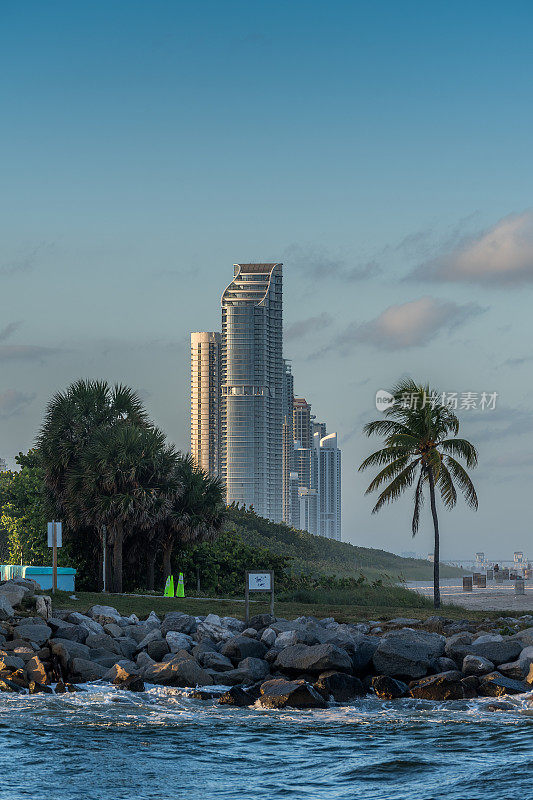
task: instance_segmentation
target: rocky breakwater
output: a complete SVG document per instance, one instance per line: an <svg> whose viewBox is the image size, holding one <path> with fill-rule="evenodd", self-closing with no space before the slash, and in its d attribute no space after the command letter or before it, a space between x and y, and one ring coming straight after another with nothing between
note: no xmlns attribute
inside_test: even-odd
<svg viewBox="0 0 533 800"><path fill-rule="evenodd" d="M10 582L0 585L0 691L52 692L75 690L79 682L104 681L132 691L143 691L146 684L191 688L195 697L216 699L223 705L246 706L256 702L267 708L324 708L329 703L350 703L369 693L388 699L408 697L440 701L499 696L533 691L533 618L453 622L439 616L423 621L397 618L386 623L341 624L330 618L301 617L292 621L261 614L252 618L248 627L238 619L211 614L197 617L172 611L160 618L153 612L142 622L134 615L124 617L114 607L95 605L85 615L76 611L51 611L48 599L37 596L31 582Z"/></svg>

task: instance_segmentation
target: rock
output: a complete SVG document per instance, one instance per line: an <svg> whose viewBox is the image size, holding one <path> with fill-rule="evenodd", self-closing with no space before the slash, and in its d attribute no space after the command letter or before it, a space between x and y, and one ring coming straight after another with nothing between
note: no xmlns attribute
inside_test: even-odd
<svg viewBox="0 0 533 800"><path fill-rule="evenodd" d="M498 665L498 672L506 677L520 681L524 681L528 674L530 668L531 660L519 658L518 660L505 664Z"/></svg>
<svg viewBox="0 0 533 800"><path fill-rule="evenodd" d="M427 674L428 670L435 664L436 660L444 654L445 642L444 637L438 634L429 632L406 629L390 633L383 636L373 656L373 663L376 670L379 674L403 677L420 678Z"/></svg>
<svg viewBox="0 0 533 800"><path fill-rule="evenodd" d="M45 666L38 656L35 656L26 663L25 670L28 681L33 681L40 684L46 684L50 683Z"/></svg>
<svg viewBox="0 0 533 800"><path fill-rule="evenodd" d="M248 692L241 687L237 686L234 686L219 697L219 704L224 705L230 705L238 707L245 707L251 705L254 701Z"/></svg>
<svg viewBox="0 0 533 800"><path fill-rule="evenodd" d="M106 634L114 638L119 638L123 637L124 633L124 629L116 623L106 623L103 627L105 634Z"/></svg>
<svg viewBox="0 0 533 800"><path fill-rule="evenodd" d="M150 642L146 648L148 655L156 661L161 661L166 655L170 653L170 649L168 644L165 639L158 639Z"/></svg>
<svg viewBox="0 0 533 800"><path fill-rule="evenodd" d="M200 643L195 645L192 650L192 654L195 659L199 661L201 655L207 652L219 652L219 646L215 644L212 640L208 639L204 639Z"/></svg>
<svg viewBox="0 0 533 800"><path fill-rule="evenodd" d="M437 659L438 672L443 672L457 669L456 663L450 658L444 656Z"/></svg>
<svg viewBox="0 0 533 800"><path fill-rule="evenodd" d="M464 698L464 688L461 682L462 676L461 671L453 670L420 679L409 684L410 695L415 698L440 701L447 700L455 700Z"/></svg>
<svg viewBox="0 0 533 800"><path fill-rule="evenodd" d="M84 626L77 624L70 623L66 621L51 617L48 621L48 625L52 631L53 638L67 639L73 641L84 643L86 640L89 633L88 629Z"/></svg>
<svg viewBox="0 0 533 800"><path fill-rule="evenodd" d="M263 659L268 649L263 643L254 639L240 635L237 635L226 641L222 648L221 652L235 663L237 663L248 657Z"/></svg>
<svg viewBox="0 0 533 800"><path fill-rule="evenodd" d="M82 682L88 682L103 679L107 672L107 669L103 666L95 662L82 658L76 657L72 659L71 669L71 673L76 676L76 680L80 680Z"/></svg>
<svg viewBox="0 0 533 800"><path fill-rule="evenodd" d="M473 642L471 646L471 653L482 656L492 662L497 666L503 663L507 663L516 660L520 654L523 648L522 643L516 639L499 637L488 637L484 636Z"/></svg>
<svg viewBox="0 0 533 800"><path fill-rule="evenodd" d="M137 644L134 639L127 637L121 637L116 640L120 648L122 655L127 659L133 659L135 654L137 651Z"/></svg>
<svg viewBox="0 0 533 800"><path fill-rule="evenodd" d="M86 691L71 683L67 682L59 681L56 685L55 689L55 693L57 694L70 693L82 691Z"/></svg>
<svg viewBox="0 0 533 800"><path fill-rule="evenodd" d="M259 640L269 649L273 646L276 639L277 638L276 633L273 629L269 627L264 630Z"/></svg>
<svg viewBox="0 0 533 800"><path fill-rule="evenodd" d="M348 702L366 693L363 684L360 679L354 676L336 671L330 670L321 674L314 686L314 687L327 701L331 695L337 703Z"/></svg>
<svg viewBox="0 0 533 800"><path fill-rule="evenodd" d="M528 686L532 686L533 684L533 664L531 664L527 675L525 678L525 682Z"/></svg>
<svg viewBox="0 0 533 800"><path fill-rule="evenodd" d="M39 683L35 681L30 681L28 686L29 694L31 695L39 693L44 693L53 694L53 691L50 686Z"/></svg>
<svg viewBox="0 0 533 800"><path fill-rule="evenodd" d="M156 663L151 666L146 668L144 672L144 679L148 682L162 685L188 687L204 686L213 684L213 678L191 658L185 659L177 654L171 661Z"/></svg>
<svg viewBox="0 0 533 800"><path fill-rule="evenodd" d="M365 673L371 664L375 652L380 642L380 638L375 636L370 636L354 632L351 641L343 645L343 649L348 653L352 662L352 668L354 673L359 674Z"/></svg>
<svg viewBox="0 0 533 800"><path fill-rule="evenodd" d="M0 585L0 597L3 597L11 607L19 606L23 599L31 594L30 590L24 586L10 580Z"/></svg>
<svg viewBox="0 0 533 800"><path fill-rule="evenodd" d="M7 620L14 617L14 611L6 596L0 593L0 620Z"/></svg>
<svg viewBox="0 0 533 800"><path fill-rule="evenodd" d="M16 683L11 680L7 678L0 678L0 692L13 693L20 693L24 691L24 689Z"/></svg>
<svg viewBox="0 0 533 800"><path fill-rule="evenodd" d="M247 673L247 677L245 682L254 682L263 681L270 672L269 664L265 660L252 657L247 657L238 663L238 670Z"/></svg>
<svg viewBox="0 0 533 800"><path fill-rule="evenodd" d="M37 595L35 599L36 607L36 611L37 615L43 618L44 620L48 620L52 615L52 601L50 596L42 595Z"/></svg>
<svg viewBox="0 0 533 800"><path fill-rule="evenodd" d="M242 635L254 639L260 638L258 636L258 632L253 628L246 628L246 629L242 631Z"/></svg>
<svg viewBox="0 0 533 800"><path fill-rule="evenodd" d="M409 688L407 684L403 682L386 675L380 675L372 678L371 685L377 696L383 699L397 699L405 696L409 693Z"/></svg>
<svg viewBox="0 0 533 800"><path fill-rule="evenodd" d="M102 634L89 634L84 644L91 649L97 650L101 650L121 655L122 653L119 643L109 635L104 633Z"/></svg>
<svg viewBox="0 0 533 800"><path fill-rule="evenodd" d="M472 655L466 655L463 660L462 667L462 671L466 676L471 675L480 676L494 671L494 663L480 656Z"/></svg>
<svg viewBox="0 0 533 800"><path fill-rule="evenodd" d="M114 607L101 605L93 605L88 612L88 616L95 620L103 626L104 624L112 622L118 622L121 620L121 616L117 610Z"/></svg>
<svg viewBox="0 0 533 800"><path fill-rule="evenodd" d="M171 652L175 653L182 649L189 651L193 648L194 641L191 636L181 632L171 630L166 633L166 641Z"/></svg>
<svg viewBox="0 0 533 800"><path fill-rule="evenodd" d="M188 635L195 633L198 626L195 617L179 612L168 612L165 616L161 625L161 632L164 637L171 631Z"/></svg>
<svg viewBox="0 0 533 800"><path fill-rule="evenodd" d="M266 708L284 708L288 706L298 708L326 708L327 704L321 695L308 683L302 680L292 681L281 679L272 679L262 684L260 689L261 693L259 700L260 705Z"/></svg>
<svg viewBox="0 0 533 800"><path fill-rule="evenodd" d="M67 616L67 621L73 624L83 626L81 627L87 631L87 634L92 633L103 634L104 632L103 626L100 623L88 616L77 612L72 612Z"/></svg>
<svg viewBox="0 0 533 800"><path fill-rule="evenodd" d="M498 697L507 694L520 694L528 691L528 687L526 682L518 681L508 678L496 671L484 676L480 679L479 690L479 694L483 696Z"/></svg>
<svg viewBox="0 0 533 800"><path fill-rule="evenodd" d="M49 646L52 654L58 657L61 666L65 672L69 671L71 663L74 658L89 659L89 648L83 644L69 640L57 639L49 639Z"/></svg>
<svg viewBox="0 0 533 800"><path fill-rule="evenodd" d="M277 635L276 639L273 645L281 650L287 647L293 646L299 643L298 634L296 630L290 630L286 631L283 631Z"/></svg>
<svg viewBox="0 0 533 800"><path fill-rule="evenodd" d="M520 641L523 647L529 647L533 646L533 627L529 627L531 628L524 629L518 632L513 638Z"/></svg>
<svg viewBox="0 0 533 800"><path fill-rule="evenodd" d="M15 671L24 667L24 660L18 657L6 654L2 654L0 657L0 670L5 671L3 670Z"/></svg>
<svg viewBox="0 0 533 800"><path fill-rule="evenodd" d="M210 622L206 619L198 625L195 636L199 642L206 638L213 640L216 643L225 642L234 638L234 632L228 629Z"/></svg>
<svg viewBox="0 0 533 800"><path fill-rule="evenodd" d="M260 614L258 615L254 615L249 621L249 625L259 631L261 631L268 627L273 623L276 622L276 617L270 614Z"/></svg>
<svg viewBox="0 0 533 800"><path fill-rule="evenodd" d="M162 637L161 633L159 629L154 628L149 631L139 643L137 649L139 650L146 649L151 642L162 641Z"/></svg>
<svg viewBox="0 0 533 800"><path fill-rule="evenodd" d="M233 665L230 659L218 652L208 651L199 656L198 661L204 669L212 669L221 672L225 672L233 670Z"/></svg>
<svg viewBox="0 0 533 800"><path fill-rule="evenodd" d="M466 655L471 654L472 652L470 646L473 640L473 635L469 632L465 631L461 631L447 638L445 646L445 655L454 661L457 666L461 666Z"/></svg>
<svg viewBox="0 0 533 800"><path fill-rule="evenodd" d="M472 675L466 677L461 679L461 684L463 685L464 695L464 699L472 699L478 697L479 677Z"/></svg>
<svg viewBox="0 0 533 800"><path fill-rule="evenodd" d="M131 671L120 664L116 664L106 673L105 678L106 680L111 682L119 688L137 692L142 692L145 690L144 683L137 671Z"/></svg>
<svg viewBox="0 0 533 800"><path fill-rule="evenodd" d="M304 672L311 673L319 673L330 670L350 673L352 669L351 659L345 651L331 644L322 644L310 646L298 644L282 650L273 665L282 672L290 674L296 674Z"/></svg>
<svg viewBox="0 0 533 800"><path fill-rule="evenodd" d="M222 627L230 630L236 633L244 632L246 626L244 622L233 617L226 616L221 618L220 623ZM253 625L249 628L255 630Z"/></svg>

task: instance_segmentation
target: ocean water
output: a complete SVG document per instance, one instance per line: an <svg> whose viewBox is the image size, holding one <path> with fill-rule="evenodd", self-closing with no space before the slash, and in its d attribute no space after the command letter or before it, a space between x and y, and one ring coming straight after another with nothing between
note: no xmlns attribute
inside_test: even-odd
<svg viewBox="0 0 533 800"><path fill-rule="evenodd" d="M505 699L513 705L509 710L490 711L491 699L437 703L415 700L382 701L368 697L353 704L314 711L247 709L219 706L216 701L188 698L186 690L154 687L139 695L92 683L86 692L68 695L0 695L0 800L24 798L55 800L213 800L295 799L344 800L529 800L533 797L533 695Z"/></svg>

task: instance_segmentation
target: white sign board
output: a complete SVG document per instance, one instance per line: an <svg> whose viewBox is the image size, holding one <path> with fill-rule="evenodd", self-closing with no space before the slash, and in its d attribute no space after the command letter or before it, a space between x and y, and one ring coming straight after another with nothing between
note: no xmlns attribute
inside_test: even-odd
<svg viewBox="0 0 533 800"><path fill-rule="evenodd" d="M248 572L248 587L249 591L271 591L271 577L270 573Z"/></svg>
<svg viewBox="0 0 533 800"><path fill-rule="evenodd" d="M59 521L55 523L56 533L56 547L62 547L62 523ZM47 528L47 542L49 547L53 547L53 523L48 521Z"/></svg>

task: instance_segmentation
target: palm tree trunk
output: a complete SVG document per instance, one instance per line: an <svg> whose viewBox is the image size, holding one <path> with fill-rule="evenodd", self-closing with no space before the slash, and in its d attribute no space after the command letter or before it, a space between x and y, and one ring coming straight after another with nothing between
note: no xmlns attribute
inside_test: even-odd
<svg viewBox="0 0 533 800"><path fill-rule="evenodd" d="M122 571L123 549L123 533L122 526L119 525L114 531L113 554L113 592L122 593Z"/></svg>
<svg viewBox="0 0 533 800"><path fill-rule="evenodd" d="M430 502L434 528L434 564L433 571L434 593L434 607L439 609L441 604L440 593L440 543L438 519L437 514L435 498L435 488L433 471L430 465L428 471L430 494Z"/></svg>
<svg viewBox="0 0 533 800"><path fill-rule="evenodd" d="M173 542L168 542L163 545L163 579L165 582L167 578L171 573L171 558L173 546Z"/></svg>

